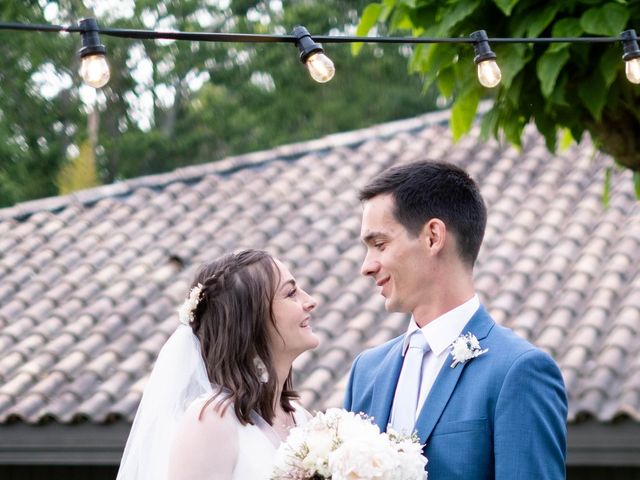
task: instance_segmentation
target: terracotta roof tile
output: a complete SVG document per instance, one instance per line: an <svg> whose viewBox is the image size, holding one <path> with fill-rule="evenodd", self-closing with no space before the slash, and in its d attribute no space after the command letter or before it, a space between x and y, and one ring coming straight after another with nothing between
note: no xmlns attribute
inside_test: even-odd
<svg viewBox="0 0 640 480"><path fill-rule="evenodd" d="M98 391L103 392L109 395L113 401L121 394L127 390L131 383L132 378L130 374L126 372L118 371L113 370L106 381L102 382L98 388Z"/></svg>
<svg viewBox="0 0 640 480"><path fill-rule="evenodd" d="M114 347L110 347L109 350L104 350L98 354L89 362L88 362L84 368L88 371L93 372L102 379L107 379L116 372L119 361L127 357L122 353L128 351L123 348Z"/></svg>
<svg viewBox="0 0 640 480"><path fill-rule="evenodd" d="M629 330L635 335L637 336L640 328L640 309L637 304L634 306L626 306L621 309L615 319L615 324L628 326ZM632 343L631 345L638 348L638 343Z"/></svg>
<svg viewBox="0 0 640 480"><path fill-rule="evenodd" d="M74 350L67 354L57 363L52 367L52 371L59 371L64 374L69 378L73 378L73 374L86 364L86 363L89 358L86 352L78 350Z"/></svg>
<svg viewBox="0 0 640 480"><path fill-rule="evenodd" d="M478 180L489 209L488 227L475 272L477 291L494 318L552 354L559 362L570 396L570 422L592 417L604 422L627 416L640 422L640 204L636 201L628 172L613 172L610 208L604 209L601 198L604 170L611 160L601 155L594 158L588 141L552 157L534 129L526 129L521 151L478 139L478 129L454 145L443 122L447 114L438 113L220 162L180 169L173 173L122 182L68 198L46 199L0 211L0 423L18 419L31 423L50 421L62 422L131 420L156 354L176 326L175 311L198 264L241 246L265 248L284 259L300 282L319 302L312 325L322 342L318 348L299 357L294 366L303 401L311 410L340 405L352 359L361 351L405 332L409 315L384 313L384 302L373 282L358 273L365 253L359 239L361 207L356 190L375 174L393 164L423 159L446 159L464 166Z"/></svg>
<svg viewBox="0 0 640 480"><path fill-rule="evenodd" d="M37 381L34 386L31 387L30 392L37 393L49 399L53 398L60 388L68 383L68 377L61 372L50 370L48 374Z"/></svg>
<svg viewBox="0 0 640 480"><path fill-rule="evenodd" d="M43 396L34 393L30 393L21 399L15 406L15 410L21 414L14 414L9 416L9 419L24 420L30 423L36 423L39 418L38 414L47 403L47 398Z"/></svg>
<svg viewBox="0 0 640 480"><path fill-rule="evenodd" d="M26 372L20 372L14 376L0 387L0 394L4 394L8 395L14 399L14 402L21 394L25 393L34 382L35 376Z"/></svg>
<svg viewBox="0 0 640 480"><path fill-rule="evenodd" d="M16 370L19 365L23 364L26 360L26 356L22 353L17 351L12 352L7 354L0 360L0 378L5 379L5 380L9 378L11 373Z"/></svg>
<svg viewBox="0 0 640 480"><path fill-rule="evenodd" d="M47 375L54 363L55 357L49 353L43 352L34 356L30 356L28 362L20 366L19 371L30 373L37 378Z"/></svg>

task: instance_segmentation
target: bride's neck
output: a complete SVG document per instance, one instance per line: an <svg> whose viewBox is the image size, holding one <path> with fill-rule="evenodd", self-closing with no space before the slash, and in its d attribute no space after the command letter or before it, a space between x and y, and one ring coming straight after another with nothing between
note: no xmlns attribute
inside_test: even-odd
<svg viewBox="0 0 640 480"><path fill-rule="evenodd" d="M277 385L276 394L274 398L274 407L278 408L280 404L280 400L282 392L284 388L284 384L291 370L292 362L286 359L282 359L274 358L274 368L276 373L277 379Z"/></svg>

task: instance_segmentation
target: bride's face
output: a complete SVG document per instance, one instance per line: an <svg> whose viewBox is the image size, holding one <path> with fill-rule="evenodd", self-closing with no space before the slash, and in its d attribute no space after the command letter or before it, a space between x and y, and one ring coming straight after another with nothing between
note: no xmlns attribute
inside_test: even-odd
<svg viewBox="0 0 640 480"><path fill-rule="evenodd" d="M289 270L279 260L275 260L279 271L280 281L276 289L272 306L277 332L270 326L270 335L273 352L277 354L283 354L294 358L305 351L317 347L320 342L312 330L310 313L316 306L316 302L312 297L296 284L295 280Z"/></svg>

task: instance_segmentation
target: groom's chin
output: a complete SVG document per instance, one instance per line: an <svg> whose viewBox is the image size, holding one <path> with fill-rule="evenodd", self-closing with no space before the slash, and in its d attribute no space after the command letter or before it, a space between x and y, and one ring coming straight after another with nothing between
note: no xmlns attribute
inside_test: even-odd
<svg viewBox="0 0 640 480"><path fill-rule="evenodd" d="M405 303L396 297L390 296L388 297L384 297L384 304L385 310L389 313L412 313L412 309L405 300Z"/></svg>
<svg viewBox="0 0 640 480"><path fill-rule="evenodd" d="M385 298L384 302L385 310L389 313L399 313L397 312L403 313L401 306L396 302L395 302L390 298Z"/></svg>

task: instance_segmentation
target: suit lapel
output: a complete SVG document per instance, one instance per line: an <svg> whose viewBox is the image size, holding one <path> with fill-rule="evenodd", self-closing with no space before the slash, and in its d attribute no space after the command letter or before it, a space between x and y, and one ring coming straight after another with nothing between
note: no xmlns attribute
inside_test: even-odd
<svg viewBox="0 0 640 480"><path fill-rule="evenodd" d="M402 336L391 348L380 365L376 377L373 388L372 401L370 412L375 422L379 427L382 432L386 431L396 387L403 361L402 352L402 348L404 336Z"/></svg>
<svg viewBox="0 0 640 480"><path fill-rule="evenodd" d="M419 414L418 418L416 422L416 426L421 443L425 443L443 412L453 392L464 369L469 362L457 365L455 368L450 368L451 362L448 357L440 371ZM486 337L495 324L482 305L463 329L462 334L469 332L473 333L479 341Z"/></svg>

